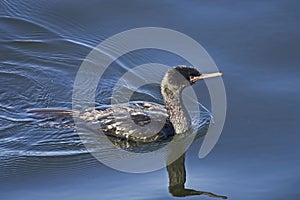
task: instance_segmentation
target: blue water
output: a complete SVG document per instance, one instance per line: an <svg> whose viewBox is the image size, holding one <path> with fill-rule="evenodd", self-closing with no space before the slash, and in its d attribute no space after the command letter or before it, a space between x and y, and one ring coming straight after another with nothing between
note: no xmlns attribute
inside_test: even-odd
<svg viewBox="0 0 300 200"><path fill-rule="evenodd" d="M196 141L186 153L187 187L228 196L229 199L295 200L300 199L299 185L300 181L299 169L300 161L298 121L300 117L299 110L300 94L299 61L300 39L299 14L300 4L296 1L185 1L112 1L31 1L10 1L2 0L0 4L0 137L0 191L1 199L102 199L174 199L168 192L168 177L166 169L144 174L132 174L120 172L106 167L87 152L78 135L74 130L64 126L54 127L57 122L50 122L28 117L27 109L48 107L61 108L72 108L72 90L75 77L80 65L89 52L103 40L115 34L132 28L152 26L170 28L186 34L204 46L224 75L223 79L227 95L227 118L221 137L213 151L204 160L197 157L202 140ZM99 105L110 102L111 87L126 70L143 63L156 62L171 66L188 63L180 57L156 50L145 50L131 53L120 59L120 63L113 63L104 80L100 84L96 99ZM162 102L158 88L145 87L141 91L141 98L151 101ZM208 93L204 83L200 83L195 85L196 91L201 91L201 103L209 107ZM210 199L205 196L195 196L188 199Z"/></svg>

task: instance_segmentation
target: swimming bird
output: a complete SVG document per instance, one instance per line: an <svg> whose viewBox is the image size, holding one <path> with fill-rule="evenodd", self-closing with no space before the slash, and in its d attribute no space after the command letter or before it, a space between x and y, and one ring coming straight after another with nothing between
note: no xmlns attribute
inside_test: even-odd
<svg viewBox="0 0 300 200"><path fill-rule="evenodd" d="M187 132L191 127L191 120L187 111L183 104L181 96L184 89L202 79L222 76L221 72L206 74L201 74L196 68L188 66L176 66L167 71L161 82L161 92L165 105L161 105L153 102L135 101L124 104L100 107L96 109L89 110L79 113L74 113L74 111L43 109L28 111L34 113L46 113L60 115L71 115L78 118L91 126L95 127L100 130L106 135L129 141L148 143L167 139L175 135ZM151 126L146 126L150 124L151 122Z"/></svg>

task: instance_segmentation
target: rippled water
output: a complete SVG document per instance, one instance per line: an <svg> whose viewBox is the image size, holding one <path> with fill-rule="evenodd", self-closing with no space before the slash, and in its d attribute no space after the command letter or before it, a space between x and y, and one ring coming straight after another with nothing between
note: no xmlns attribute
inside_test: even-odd
<svg viewBox="0 0 300 200"><path fill-rule="evenodd" d="M193 1L182 2L172 1L151 2L95 1L82 2L78 1L5 1L0 2L0 170L0 194L6 199L117 199L167 199L172 198L168 193L168 178L165 169L146 174L136 175L118 172L104 166L88 153L74 128L69 126L72 122L68 119L53 120L41 118L33 118L26 112L30 109L44 107L71 109L73 83L79 66L90 51L102 41L112 35L131 28L147 26L167 27L180 31L192 37L204 46L224 73L224 78L228 99L228 110L226 124L221 138L212 153L201 161L197 156L201 141L196 142L188 151L186 161L187 183L189 187L225 195L232 199L300 199L300 194L297 187L300 183L299 170L299 140L298 127L300 94L299 89L299 40L300 30L298 25L299 13L298 1L274 1L270 2L258 1L241 2L232 0L227 2ZM115 61L106 72L98 86L96 99L97 105L110 103L111 88L126 71L138 65L151 62L155 62L171 66L188 63L179 56L158 50L148 49L129 53ZM163 103L158 84L141 87L134 98ZM209 108L208 92L203 82L193 87L198 91L201 102Z"/></svg>

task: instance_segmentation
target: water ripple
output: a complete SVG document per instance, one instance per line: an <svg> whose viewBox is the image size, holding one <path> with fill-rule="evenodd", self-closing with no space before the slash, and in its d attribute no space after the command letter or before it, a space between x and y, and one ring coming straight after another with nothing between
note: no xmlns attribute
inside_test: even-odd
<svg viewBox="0 0 300 200"><path fill-rule="evenodd" d="M49 38L60 38L60 37L56 32L52 30L48 27L43 26L43 25L36 22L31 21L24 18L19 18L7 16L0 16L0 26L2 30L5 34L4 33L4 38L9 39L15 39L13 40L20 39L41 40Z"/></svg>
<svg viewBox="0 0 300 200"><path fill-rule="evenodd" d="M0 25L3 35L0 39L0 76L1 80L0 97L0 165L3 172L0 176L6 176L28 170L35 170L42 167L49 169L69 166L81 168L87 165L91 165L96 162L84 146L72 123L72 119L34 118L28 115L27 110L34 108L61 107L70 108L72 104L72 89L77 70L86 56L98 43L105 38L104 35L87 37L77 37L85 31L76 21L67 21L67 25L78 28L75 32L69 33L62 29L57 29L50 23L43 23L38 19L30 16L24 17L15 8L17 4L6 1L1 1L0 5L6 9L5 15L0 16ZM148 63L153 56L147 51L135 55L130 53L113 62L99 84L97 95L97 105L110 104L112 88L119 78L127 71L140 64ZM134 94L134 98L155 102L162 103L159 85L139 88ZM110 159L110 152L117 149L110 149L100 146L90 150L101 153L105 159ZM120 44L116 44L112 42L106 47L111 50L119 50L125 47ZM22 12L31 12L31 7ZM128 84L128 89L135 85ZM52 12L53 16L52 20L56 19ZM94 141L84 141L92 143ZM97 65L102 63L93 63Z"/></svg>

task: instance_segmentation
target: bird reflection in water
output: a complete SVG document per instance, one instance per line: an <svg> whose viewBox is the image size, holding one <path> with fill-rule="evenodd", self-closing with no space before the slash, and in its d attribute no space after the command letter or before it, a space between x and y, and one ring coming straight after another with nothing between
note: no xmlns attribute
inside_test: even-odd
<svg viewBox="0 0 300 200"><path fill-rule="evenodd" d="M185 158L184 152L180 157L173 162L168 164L166 167L168 173L169 181L169 185L168 187L170 194L176 197L182 197L198 195L206 195L210 197L215 198L227 199L227 196L219 195L215 194L211 192L195 190L193 189L189 189L185 188L186 177ZM156 150L162 146L166 143L155 143L145 144L141 143L131 142L121 139L113 137L108 137L112 143L117 147L115 148L122 149L127 151L136 152L140 152L138 153L153 151L151 150ZM200 138L206 134L207 128L205 127L196 135L195 140ZM58 120L61 116L55 113L51 112L52 116L54 113L54 119ZM49 115L49 110L41 110L41 112L34 111L37 113L41 113L43 114L48 113ZM65 127L65 123L64 125L58 125L58 129L61 126ZM177 151L181 146L176 146ZM151 145L156 144L153 146ZM172 157L172 155L169 156ZM70 127L72 126L67 126ZM145 147L146 144L146 149Z"/></svg>
<svg viewBox="0 0 300 200"><path fill-rule="evenodd" d="M194 195L206 195L210 197L215 198L227 199L227 197L226 196L218 195L215 194L210 192L194 190L195 189L189 189L185 188L186 177L185 160L185 154L184 154L175 161L167 166L167 168L169 179L169 191L173 196L180 197L184 197Z"/></svg>

